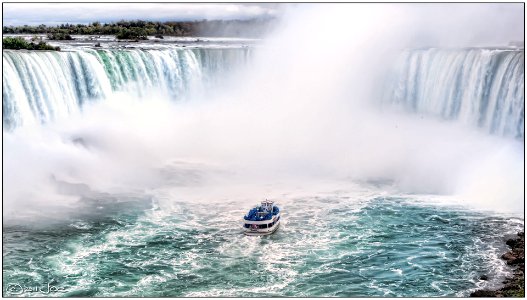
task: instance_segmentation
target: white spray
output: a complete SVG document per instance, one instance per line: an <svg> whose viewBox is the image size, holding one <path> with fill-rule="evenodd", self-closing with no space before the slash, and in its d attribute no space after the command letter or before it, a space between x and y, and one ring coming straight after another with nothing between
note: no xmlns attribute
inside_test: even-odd
<svg viewBox="0 0 527 300"><path fill-rule="evenodd" d="M86 184L91 190L115 193L141 193L164 188L177 188L174 201L197 194L211 202L222 197L247 200L247 189L242 192L240 186L251 186L256 199L261 187L278 182L284 189L275 194L286 193L288 184L312 188L321 182L335 181L344 182L379 180L390 181L401 192L452 195L462 204L507 211L521 210L523 206L523 146L519 141L492 136L461 124L379 111L384 75L402 50L432 42L437 47L502 42L503 36L493 33L509 15L498 13L494 19L486 19L491 13L487 6L473 10L471 6L459 6L460 11L451 15L449 6L342 4L328 5L293 6L284 16L284 22L255 54L252 63L232 75L230 83L215 91L214 97L177 103L167 101L168 96L154 91L138 99L129 94L117 93L75 115L43 126L26 126L4 135L5 186L5 216L23 208L37 207L41 213L44 206L71 207L81 196L62 195L55 186L57 181ZM497 22L490 35L482 35L491 25L482 26L482 20ZM451 16L448 25L436 18L437 14ZM471 21L480 27L466 27Z"/></svg>

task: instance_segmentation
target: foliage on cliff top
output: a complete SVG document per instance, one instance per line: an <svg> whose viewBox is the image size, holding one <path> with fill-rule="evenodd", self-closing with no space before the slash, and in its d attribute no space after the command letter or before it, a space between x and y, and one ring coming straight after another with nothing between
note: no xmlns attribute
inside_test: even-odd
<svg viewBox="0 0 527 300"><path fill-rule="evenodd" d="M47 50L60 51L60 47L56 47L49 45L45 42L41 41L37 43L32 42L28 42L24 39L19 37L7 37L2 39L2 43L3 49L7 49L20 50L24 49L27 50Z"/></svg>
<svg viewBox="0 0 527 300"><path fill-rule="evenodd" d="M90 24L63 24L55 26L47 26L43 24L36 26L22 25L24 26L3 26L3 34L50 34L73 35L127 35L126 32L139 33L138 37L145 36L163 35L168 36L235 36L258 37L265 33L273 23L273 19L252 19L250 20L211 20L189 21L173 21L159 22L138 20L130 21L121 20L117 22L107 23L94 22Z"/></svg>

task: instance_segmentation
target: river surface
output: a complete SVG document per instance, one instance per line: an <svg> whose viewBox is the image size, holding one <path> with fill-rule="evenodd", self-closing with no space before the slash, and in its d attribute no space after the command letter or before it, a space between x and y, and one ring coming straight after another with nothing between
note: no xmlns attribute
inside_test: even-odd
<svg viewBox="0 0 527 300"><path fill-rule="evenodd" d="M298 197L285 196L275 201L283 211L282 224L274 235L262 237L251 237L242 235L241 218L251 206L249 200L243 203L228 200L205 203L168 200L159 195L147 197L129 196L95 200L90 204L84 204L86 211L98 210L102 212L95 217L89 215L72 217L67 223L42 228L4 227L4 286L12 285L11 295L19 292L17 284L28 286L51 284L64 289L53 296L147 296L152 297L173 296L224 296L247 297L284 296L341 296L346 297L369 296L381 297L414 296L467 296L475 288L496 286L511 271L499 257L506 249L503 239L506 233L513 234L523 227L523 219L473 211L447 205L430 204L430 196L377 195L376 191L354 187L352 193L343 190ZM45 296L47 291L31 293L31 296ZM479 280L482 275L489 275L489 281Z"/></svg>

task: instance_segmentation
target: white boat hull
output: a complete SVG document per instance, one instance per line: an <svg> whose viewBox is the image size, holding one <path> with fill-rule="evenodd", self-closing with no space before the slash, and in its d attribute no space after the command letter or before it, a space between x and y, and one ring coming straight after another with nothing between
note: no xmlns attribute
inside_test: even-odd
<svg viewBox="0 0 527 300"><path fill-rule="evenodd" d="M273 226L269 228L257 229L247 228L246 227L244 232L246 235L253 236L263 236L273 234L278 228L280 224L280 220L279 219Z"/></svg>

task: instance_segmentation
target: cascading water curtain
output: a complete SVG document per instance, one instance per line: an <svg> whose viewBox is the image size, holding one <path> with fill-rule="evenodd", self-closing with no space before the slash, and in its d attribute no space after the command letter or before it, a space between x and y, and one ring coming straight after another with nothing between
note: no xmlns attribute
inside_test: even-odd
<svg viewBox="0 0 527 300"><path fill-rule="evenodd" d="M201 49L132 50L97 50L87 49L65 52L43 51L17 51L3 50L3 75L3 120L4 128L11 129L22 125L47 122L59 116L64 116L81 109L85 103L106 98L114 91L126 91L141 96L150 89L159 89L170 95L172 99L178 99L190 91L211 86L230 66L247 62L249 48Z"/></svg>
<svg viewBox="0 0 527 300"><path fill-rule="evenodd" d="M493 134L512 137L518 139L524 139L524 50L458 49L454 50L422 49L405 51L400 58L396 74L391 80L392 85L385 97L385 101L402 107L408 111L438 116L444 119L455 120L482 128L486 131Z"/></svg>

